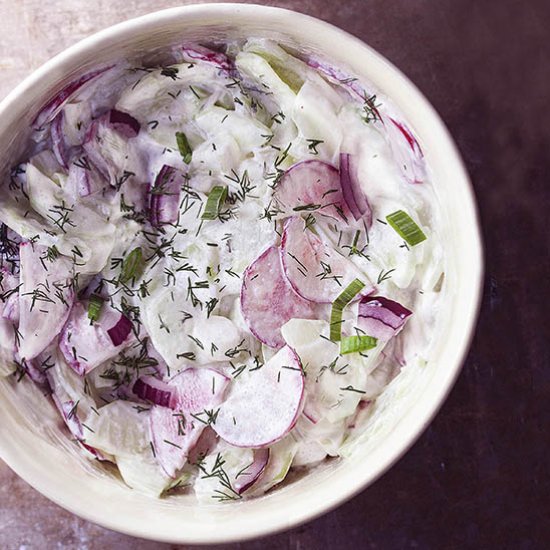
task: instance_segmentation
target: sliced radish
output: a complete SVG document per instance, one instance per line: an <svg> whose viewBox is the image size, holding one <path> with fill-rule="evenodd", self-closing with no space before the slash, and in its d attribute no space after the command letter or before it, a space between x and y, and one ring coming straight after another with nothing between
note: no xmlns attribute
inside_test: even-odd
<svg viewBox="0 0 550 550"><path fill-rule="evenodd" d="M81 303L76 303L67 322L60 335L59 348L68 364L81 376L86 374L104 362L114 357L133 341L131 330L131 322L118 312L107 307L103 308L99 323L90 321L86 310ZM117 337L114 341L111 334L116 330ZM123 329L119 327L124 324ZM125 334L125 338L121 337Z"/></svg>
<svg viewBox="0 0 550 550"><path fill-rule="evenodd" d="M203 429L211 422L215 420L216 414L215 409L222 401L228 382L228 378L213 369L205 368L190 368L183 371L170 380L170 384L174 386L176 393L176 405L175 410L166 407L154 406L151 412L150 425L156 459L167 475L174 478L179 470L184 466L192 450L196 446Z"/></svg>
<svg viewBox="0 0 550 550"><path fill-rule="evenodd" d="M348 259L323 242L318 236L305 227L303 220L298 217L288 218L285 224L281 244L281 256L284 273L295 292L305 299L319 303L332 303L345 288L356 278L368 282L366 275L362 272ZM361 293L366 295L373 291L372 286L367 285ZM292 317L300 317L298 314Z"/></svg>
<svg viewBox="0 0 550 550"><path fill-rule="evenodd" d="M233 383L229 396L221 406L216 421L212 426L221 438L233 446L256 448L265 447L283 438L293 427L301 411L304 388L304 376L298 356L290 347L285 346L269 361L259 369L241 374Z"/></svg>
<svg viewBox="0 0 550 550"><path fill-rule="evenodd" d="M73 263L61 256L52 261L45 259L47 247L27 242L20 245L20 268L21 286L19 291L20 299L20 318L19 327L20 339L19 354L22 360L31 360L44 350L61 330L69 315L74 298L72 283Z"/></svg>
<svg viewBox="0 0 550 550"><path fill-rule="evenodd" d="M210 426L206 426L202 432L195 446L189 451L188 460L189 464L196 464L206 456L212 452L218 441L218 437L215 431Z"/></svg>
<svg viewBox="0 0 550 550"><path fill-rule="evenodd" d="M344 199L352 214L356 221L364 218L368 228L372 223L372 212L365 193L362 189L356 172L356 168L351 155L342 153L340 156L340 181Z"/></svg>
<svg viewBox="0 0 550 550"><path fill-rule="evenodd" d="M167 165L163 165L156 178L153 186L151 190L150 201L150 220L152 225L156 227L161 225L175 222L178 218L181 188L185 183L185 175L179 170Z"/></svg>
<svg viewBox="0 0 550 550"><path fill-rule="evenodd" d="M385 124L385 129L390 146L397 165L408 182L415 184L423 183L426 177L425 166L422 150L416 138L407 126L391 117L389 117L389 122Z"/></svg>
<svg viewBox="0 0 550 550"><path fill-rule="evenodd" d="M242 494L256 483L266 468L269 458L270 453L268 448L262 448L260 449L255 449L254 452L253 462L243 470L241 470L237 475L233 487L238 494Z"/></svg>
<svg viewBox="0 0 550 550"><path fill-rule="evenodd" d="M112 68L112 65L101 69L89 72L74 80L61 89L40 111L33 122L33 128L39 128L51 121L57 114L67 100L84 85Z"/></svg>
<svg viewBox="0 0 550 550"><path fill-rule="evenodd" d="M296 215L301 212L317 212L331 217L341 222L348 220L350 213L343 197L339 172L334 166L318 160L309 160L297 163L287 170L279 182L274 192L274 196L283 212L288 215Z"/></svg>
<svg viewBox="0 0 550 550"><path fill-rule="evenodd" d="M178 373L169 380L169 384L175 388L176 394L175 408L188 412L201 412L209 408L219 405L224 394L230 378L215 369L204 367L200 368L188 368Z"/></svg>
<svg viewBox="0 0 550 550"><path fill-rule="evenodd" d="M274 348L281 348L284 344L280 331L280 327L292 318L315 318L314 306L297 295L284 277L278 248L272 245L248 267L243 276L243 282L241 290L241 308L245 321L253 335L264 344Z"/></svg>
<svg viewBox="0 0 550 550"><path fill-rule="evenodd" d="M391 300L380 296L372 296L370 297L364 297L359 304L358 311L357 326L367 334L376 338L381 341L386 342L402 330L408 318L412 312L397 302Z"/></svg>

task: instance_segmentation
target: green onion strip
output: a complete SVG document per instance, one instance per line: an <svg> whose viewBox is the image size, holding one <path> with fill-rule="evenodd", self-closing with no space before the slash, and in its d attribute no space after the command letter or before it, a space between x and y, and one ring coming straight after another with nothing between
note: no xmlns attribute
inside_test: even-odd
<svg viewBox="0 0 550 550"><path fill-rule="evenodd" d="M361 352L367 351L376 347L377 343L377 339L371 336L365 335L356 335L342 338L340 346L340 354L343 355L352 353Z"/></svg>
<svg viewBox="0 0 550 550"><path fill-rule="evenodd" d="M141 273L143 258L142 251L141 247L137 247L130 252L123 262L122 268L119 280L122 284L124 284L135 278L137 278Z"/></svg>
<svg viewBox="0 0 550 550"><path fill-rule="evenodd" d="M103 299L99 296L95 294L92 294L89 299L88 308L87 314L89 319L93 322L98 321L103 305Z"/></svg>
<svg viewBox="0 0 550 550"><path fill-rule="evenodd" d="M330 339L335 342L340 341L341 339L341 334L342 316L345 306L350 303L357 294L362 290L365 285L361 280L354 279L335 300L332 305L330 323Z"/></svg>
<svg viewBox="0 0 550 550"><path fill-rule="evenodd" d="M227 198L228 190L227 186L216 186L212 188L212 189L208 196L208 197L204 211L200 219L207 220L214 220L217 218L221 206Z"/></svg>
<svg viewBox="0 0 550 550"><path fill-rule="evenodd" d="M428 239L421 229L409 215L401 209L386 216L386 219L389 224L409 245L414 246Z"/></svg>
<svg viewBox="0 0 550 550"><path fill-rule="evenodd" d="M176 132L176 138L178 149L181 155L183 160L186 164L190 164L192 157L192 150L186 135L182 132Z"/></svg>

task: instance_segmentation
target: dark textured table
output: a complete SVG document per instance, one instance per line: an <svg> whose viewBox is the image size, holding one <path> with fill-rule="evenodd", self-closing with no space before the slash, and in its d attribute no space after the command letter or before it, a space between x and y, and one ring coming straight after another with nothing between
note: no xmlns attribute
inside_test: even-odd
<svg viewBox="0 0 550 550"><path fill-rule="evenodd" d="M230 548L355 549L359 548L484 549L541 549L550 547L550 491L549 476L550 380L549 327L550 233L548 221L550 210L550 39L550 2L546 0L517 1L511 0L289 0L265 3L295 8L336 24L366 41L396 64L418 85L446 121L463 155L471 175L479 204L486 249L486 284L478 329L462 375L437 418L405 457L370 488L340 508L303 527L259 541L234 546ZM166 546L121 536L85 522L51 504L3 466L0 470L0 548L152 549ZM12 8L29 12L15 22L30 40L24 47L37 49L37 40L49 44L48 55L86 34L121 19L183 2L146 2L142 0L88 2L53 0L48 6L35 0L1 1L0 12L14 18ZM11 76L24 77L29 67L12 66Z"/></svg>

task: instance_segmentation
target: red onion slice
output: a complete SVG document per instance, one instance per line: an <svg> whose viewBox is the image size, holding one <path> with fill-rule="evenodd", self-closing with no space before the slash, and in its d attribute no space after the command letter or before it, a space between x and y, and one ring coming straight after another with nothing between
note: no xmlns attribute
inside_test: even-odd
<svg viewBox="0 0 550 550"><path fill-rule="evenodd" d="M340 158L340 181L344 199L356 221L364 217L369 228L372 223L372 212L366 196L358 180L356 170L350 154L341 153Z"/></svg>
<svg viewBox="0 0 550 550"><path fill-rule="evenodd" d="M407 319L413 313L397 302L391 300L380 296L369 296L364 298L359 302L357 324L359 328L367 333L367 334L385 342L401 331Z"/></svg>
<svg viewBox="0 0 550 550"><path fill-rule="evenodd" d="M133 393L142 399L153 403L154 404L173 409L175 408L177 399L175 389L175 387L152 376L141 376L135 383L132 389Z"/></svg>
<svg viewBox="0 0 550 550"><path fill-rule="evenodd" d="M69 153L67 144L65 140L63 128L64 120L63 111L60 111L51 123L50 132L52 143L52 149L57 160L64 168L68 168Z"/></svg>
<svg viewBox="0 0 550 550"><path fill-rule="evenodd" d="M132 138L137 136L141 127L140 123L131 115L125 112L119 111L115 109L111 109L109 113L109 118L108 120L111 127L120 134L128 138Z"/></svg>
<svg viewBox="0 0 550 550"><path fill-rule="evenodd" d="M132 327L131 321L119 312L105 305L101 313L100 322L90 323L87 311L81 303L76 303L72 309L71 314L60 335L59 342L59 348L69 366L81 376L86 374L104 362L114 357L132 341L131 331Z"/></svg>
<svg viewBox="0 0 550 550"><path fill-rule="evenodd" d="M232 71L234 67L232 61L223 53L214 51L202 46L194 45L186 45L182 47L182 51L189 59L201 61L214 65L223 71L228 72Z"/></svg>
<svg viewBox="0 0 550 550"><path fill-rule="evenodd" d="M238 474L234 483L234 489L238 494L242 494L256 483L264 471L268 463L270 453L269 448L254 449L253 461L247 468Z"/></svg>
<svg viewBox="0 0 550 550"><path fill-rule="evenodd" d="M61 89L39 112L33 122L33 127L37 129L52 121L67 100L84 85L112 68L114 66L110 66L101 69L89 72L74 80Z"/></svg>
<svg viewBox="0 0 550 550"><path fill-rule="evenodd" d="M403 123L389 117L390 123L385 126L387 137L396 163L399 168L408 182L414 184L422 184L426 177L426 170L424 162L424 156L419 143L409 128Z"/></svg>
<svg viewBox="0 0 550 550"><path fill-rule="evenodd" d="M121 314L120 318L114 326L107 330L107 332L114 346L118 346L122 344L127 338L131 332L132 328L132 324L130 320L125 316Z"/></svg>
<svg viewBox="0 0 550 550"><path fill-rule="evenodd" d="M181 188L185 183L185 176L181 171L171 166L163 165L155 179L154 185L151 190L150 201L150 218L151 224L155 227L166 224L175 222L178 218Z"/></svg>

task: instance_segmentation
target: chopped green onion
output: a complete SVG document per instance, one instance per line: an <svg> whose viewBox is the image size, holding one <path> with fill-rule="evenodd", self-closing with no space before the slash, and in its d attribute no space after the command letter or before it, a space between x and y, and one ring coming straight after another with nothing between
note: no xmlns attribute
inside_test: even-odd
<svg viewBox="0 0 550 550"><path fill-rule="evenodd" d="M385 217L389 224L409 245L414 246L428 239L421 229L407 213L402 210L399 210Z"/></svg>
<svg viewBox="0 0 550 550"><path fill-rule="evenodd" d="M103 299L99 296L95 294L92 294L89 299L88 310L88 317L93 323L99 319L100 315L103 305Z"/></svg>
<svg viewBox="0 0 550 550"><path fill-rule="evenodd" d="M119 279L120 282L124 284L133 279L137 277L141 272L143 256L141 247L137 247L130 252L123 262L121 273Z"/></svg>
<svg viewBox="0 0 550 550"><path fill-rule="evenodd" d="M191 162L192 156L192 150L185 133L181 132L176 132L176 137L178 149L185 163L188 164Z"/></svg>
<svg viewBox="0 0 550 550"><path fill-rule="evenodd" d="M213 220L217 218L220 208L220 207L227 198L228 190L227 186L214 186L208 196L207 202L203 213L200 219L209 220Z"/></svg>
<svg viewBox="0 0 550 550"><path fill-rule="evenodd" d="M341 339L341 334L342 316L345 306L362 290L365 285L363 282L358 279L354 279L335 300L332 305L330 323L330 339L335 342L340 341Z"/></svg>
<svg viewBox="0 0 550 550"><path fill-rule="evenodd" d="M340 346L340 355L366 351L374 348L377 344L377 338L372 337L367 335L356 335L342 338Z"/></svg>

